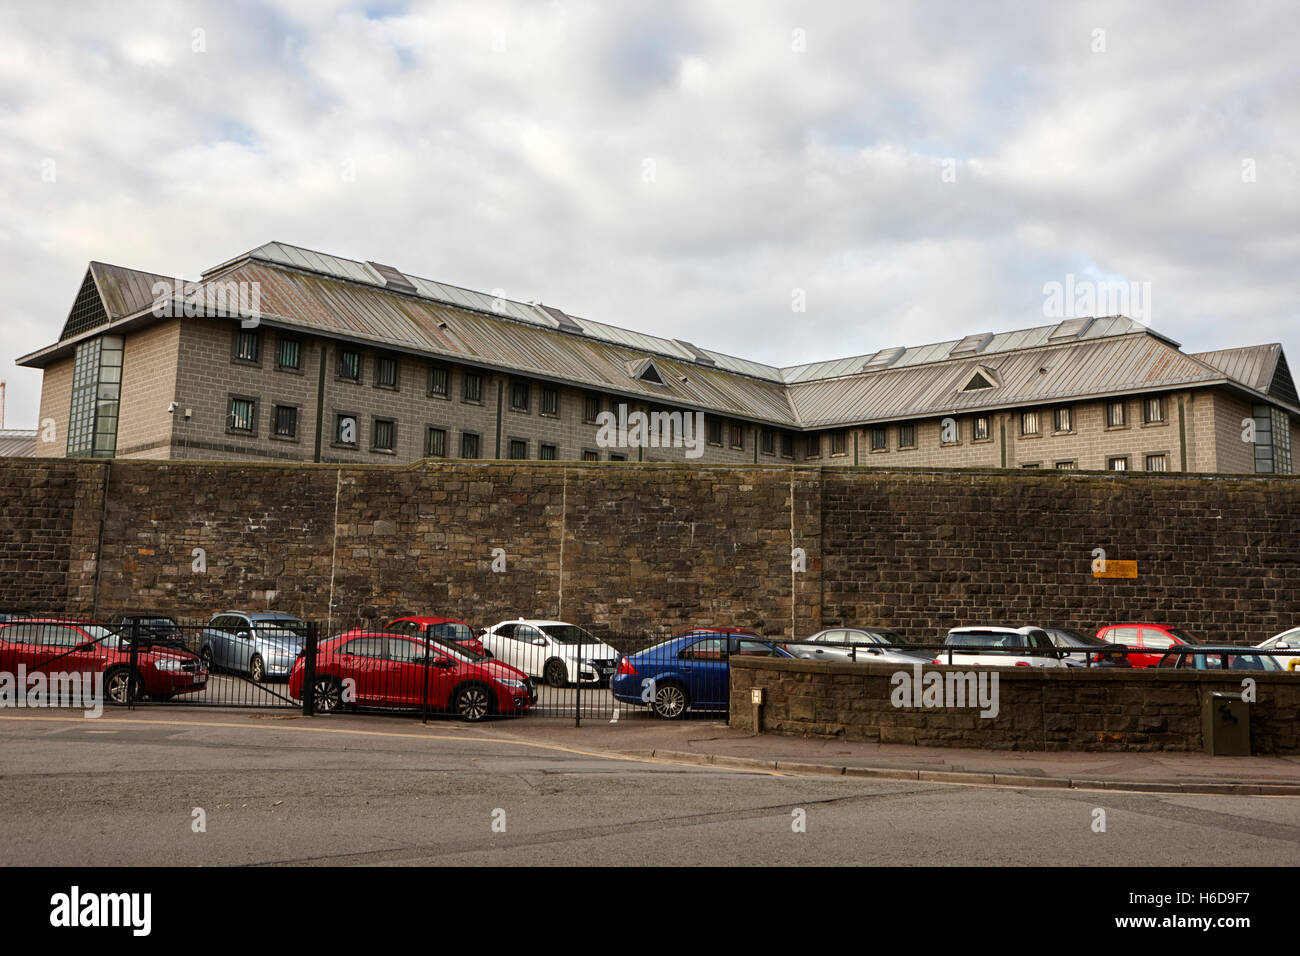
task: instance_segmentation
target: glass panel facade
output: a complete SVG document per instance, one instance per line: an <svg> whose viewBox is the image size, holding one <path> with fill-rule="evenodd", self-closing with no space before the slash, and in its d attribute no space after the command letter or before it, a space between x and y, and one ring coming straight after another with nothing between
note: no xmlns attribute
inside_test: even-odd
<svg viewBox="0 0 1300 956"><path fill-rule="evenodd" d="M73 381L70 407L67 452L68 457L114 457L121 391L124 339L120 336L102 336L78 345L75 353Z"/></svg>

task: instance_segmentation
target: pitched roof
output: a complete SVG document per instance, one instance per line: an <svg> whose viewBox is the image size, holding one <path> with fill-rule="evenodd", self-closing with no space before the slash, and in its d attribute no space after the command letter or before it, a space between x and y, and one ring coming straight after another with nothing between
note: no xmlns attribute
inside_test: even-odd
<svg viewBox="0 0 1300 956"><path fill-rule="evenodd" d="M20 429L0 429L0 457L31 457L35 455L37 442L37 432L34 428L30 430Z"/></svg>

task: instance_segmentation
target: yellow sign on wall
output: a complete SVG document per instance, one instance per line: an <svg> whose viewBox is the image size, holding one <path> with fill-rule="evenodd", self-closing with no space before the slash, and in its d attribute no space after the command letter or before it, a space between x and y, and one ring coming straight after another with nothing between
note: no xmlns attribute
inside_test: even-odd
<svg viewBox="0 0 1300 956"><path fill-rule="evenodd" d="M1138 578L1137 562L1133 560L1106 560L1104 570L1093 569L1094 578L1121 578L1134 579Z"/></svg>

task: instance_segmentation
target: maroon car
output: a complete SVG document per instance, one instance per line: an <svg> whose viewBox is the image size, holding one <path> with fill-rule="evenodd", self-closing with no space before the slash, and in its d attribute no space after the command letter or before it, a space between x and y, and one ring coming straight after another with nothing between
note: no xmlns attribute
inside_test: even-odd
<svg viewBox="0 0 1300 956"><path fill-rule="evenodd" d="M204 689L209 673L197 656L187 651L143 642L137 650L134 675L131 670L131 651L129 639L116 631L95 623L71 619L31 618L0 622L0 672L17 673L20 667L26 674L83 673L103 673L105 696L111 703L122 704L145 695L163 699Z"/></svg>

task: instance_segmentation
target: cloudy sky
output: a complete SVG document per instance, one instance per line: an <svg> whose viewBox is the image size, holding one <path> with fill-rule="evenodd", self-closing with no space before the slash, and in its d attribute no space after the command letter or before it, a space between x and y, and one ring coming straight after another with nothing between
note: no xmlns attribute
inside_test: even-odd
<svg viewBox="0 0 1300 956"><path fill-rule="evenodd" d="M36 426L41 373L14 367L14 358L56 340L89 259L186 277L271 239L391 265L409 273L558 306L572 313L780 365L1045 323L1045 284L1080 281L1150 290L1148 322L1192 351L1278 341L1300 362L1300 84L1293 41L1297 15L1289 3L1170 3L763 2L757 0L356 3L321 0L158 4L112 1L0 5L0 275L4 296L0 375L9 381L8 426Z"/></svg>

